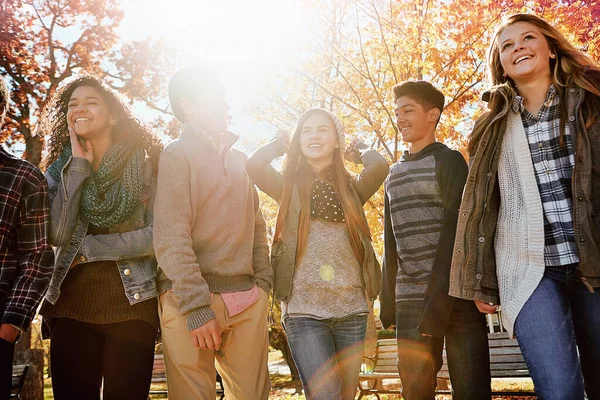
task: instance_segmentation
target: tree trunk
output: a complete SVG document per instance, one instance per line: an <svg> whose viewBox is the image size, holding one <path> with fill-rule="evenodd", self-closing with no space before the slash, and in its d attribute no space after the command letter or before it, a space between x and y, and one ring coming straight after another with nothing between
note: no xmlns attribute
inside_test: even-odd
<svg viewBox="0 0 600 400"><path fill-rule="evenodd" d="M42 152L42 138L38 135L32 136L30 127L22 128L23 137L24 135L26 145L25 154L25 159L34 165L39 166L41 162Z"/></svg>
<svg viewBox="0 0 600 400"><path fill-rule="evenodd" d="M43 380L44 358L44 351L41 349L30 349L31 339L31 331L28 331L21 336L15 347L14 364L26 364L30 366L21 395L21 400L43 400L44 396L44 384Z"/></svg>

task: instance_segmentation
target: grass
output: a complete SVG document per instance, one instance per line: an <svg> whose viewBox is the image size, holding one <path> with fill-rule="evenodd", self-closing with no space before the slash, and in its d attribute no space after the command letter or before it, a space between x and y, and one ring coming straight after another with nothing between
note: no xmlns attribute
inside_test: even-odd
<svg viewBox="0 0 600 400"><path fill-rule="evenodd" d="M298 381L290 381L289 375L271 375L271 380L273 388L269 398L275 400L305 400L305 396L301 394L301 383ZM529 390L533 388L532 380L523 378L525 379L493 379L492 386L495 390ZM44 400L54 400L52 392L51 380L47 378L44 383ZM380 395L381 400L386 400L399 399L402 397L395 395ZM521 396L510 396L506 397L496 397L497 400L518 400L522 398ZM151 390L162 390L166 389L166 384L152 384ZM149 399L156 400L165 400L168 398L163 395L151 395ZM447 395L438 395L435 400L451 400L451 396ZM364 399L371 399L375 397L371 396Z"/></svg>
<svg viewBox="0 0 600 400"><path fill-rule="evenodd" d="M298 381L291 381L289 375L281 374L271 374L272 391L268 399L279 400L305 400L305 396L302 393L302 384ZM502 390L507 391L529 391L533 389L533 384L531 380L527 378L509 379L504 378L500 379L492 379L492 386L493 390L498 391ZM44 400L53 400L51 379L46 378L44 382ZM274 363L281 362L282 356L279 351L269 352L269 362ZM496 400L519 400L525 397L517 396L506 396L502 397L495 397ZM166 383L158 383L151 386L151 390L166 390ZM402 399L399 395L379 395L382 400ZM149 399L156 400L165 400L168 398L164 395L151 395ZM451 395L438 395L435 400L451 400ZM375 396L368 396L363 399L373 399ZM394 385L398 386L398 380ZM389 382L393 384L394 380Z"/></svg>

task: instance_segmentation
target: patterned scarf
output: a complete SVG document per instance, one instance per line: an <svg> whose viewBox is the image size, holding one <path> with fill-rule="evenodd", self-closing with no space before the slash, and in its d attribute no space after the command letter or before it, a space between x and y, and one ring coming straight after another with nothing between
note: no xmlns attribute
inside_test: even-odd
<svg viewBox="0 0 600 400"><path fill-rule="evenodd" d="M143 190L143 166L145 158L145 153L144 149L134 147L131 143L117 143L112 146L104 156L97 171L93 171L88 179L84 183L80 209L85 220L98 227L110 227L118 224L123 221L135 210L142 196ZM55 180L60 181L62 170L72 155L72 150L70 144L64 147L62 152L56 161L47 170Z"/></svg>
<svg viewBox="0 0 600 400"><path fill-rule="evenodd" d="M327 221L338 222L344 222L345 218L342 206L338 196L335 190L331 184L332 178L329 172L326 181L318 179L315 180L311 189L311 218L320 218Z"/></svg>

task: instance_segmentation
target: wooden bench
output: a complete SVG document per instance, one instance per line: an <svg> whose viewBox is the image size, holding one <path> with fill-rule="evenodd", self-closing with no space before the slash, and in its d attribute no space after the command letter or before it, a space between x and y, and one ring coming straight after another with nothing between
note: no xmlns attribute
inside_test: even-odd
<svg viewBox="0 0 600 400"><path fill-rule="evenodd" d="M156 354L154 357L154 362L152 374L152 378L151 383L159 383L166 384L166 372L164 358L163 354ZM222 380L217 372L216 380L218 385L217 386L216 395L221 397L219 398L224 400L224 392ZM161 390L150 390L149 395L161 395L168 396L168 391L165 386L165 389Z"/></svg>
<svg viewBox="0 0 600 400"><path fill-rule="evenodd" d="M386 379L399 379L397 367L397 344L396 339L378 339L375 356L365 360L369 371L361 373L359 377L360 400L363 396L374 395L379 399L379 394L401 394L402 389L384 389L382 381ZM492 378L524 378L531 377L529 373L516 339L511 339L506 332L488 334L488 339L490 351L490 369ZM493 396L535 396L534 392L512 391L494 391ZM449 376L445 348L443 354L443 365L438 375L438 381L442 380L447 382ZM440 389L435 392L442 394L450 393L450 390ZM361 386L361 382L366 383L365 387Z"/></svg>
<svg viewBox="0 0 600 400"><path fill-rule="evenodd" d="M27 375L29 369L29 365L13 365L12 379L11 388L11 394L10 398L17 399L21 399L20 395L24 385Z"/></svg>

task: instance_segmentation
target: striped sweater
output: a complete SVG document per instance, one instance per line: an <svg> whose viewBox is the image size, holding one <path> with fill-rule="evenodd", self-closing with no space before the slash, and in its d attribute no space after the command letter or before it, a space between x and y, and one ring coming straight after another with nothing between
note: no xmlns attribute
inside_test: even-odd
<svg viewBox="0 0 600 400"><path fill-rule="evenodd" d="M448 296L449 272L459 207L467 173L467 164L459 151L450 150L445 144L434 142L415 154L404 153L400 160L392 166L385 184L385 248L383 274L383 287L381 295L381 318L385 327L395 323L395 302L422 300L424 305L420 327L421 332L436 336L443 335L453 304L453 298Z"/></svg>

